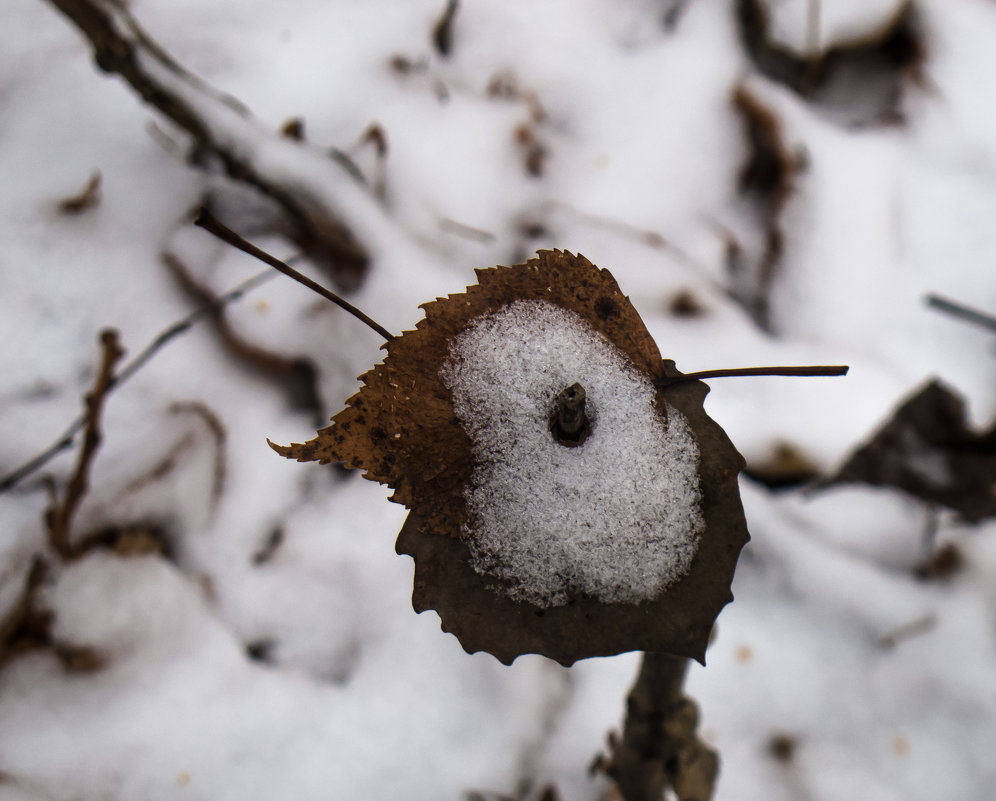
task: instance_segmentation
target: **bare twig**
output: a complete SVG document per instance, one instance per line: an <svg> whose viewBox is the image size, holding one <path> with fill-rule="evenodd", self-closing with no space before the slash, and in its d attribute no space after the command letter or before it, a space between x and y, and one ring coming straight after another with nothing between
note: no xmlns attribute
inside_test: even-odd
<svg viewBox="0 0 996 801"><path fill-rule="evenodd" d="M95 206L100 202L101 172L98 170L93 173L84 188L76 194L62 199L58 204L58 210L64 214L72 215L79 214Z"/></svg>
<svg viewBox="0 0 996 801"><path fill-rule="evenodd" d="M117 389L127 381L167 344L211 312L206 309L199 309L161 332L111 379L108 393ZM47 448L16 469L0 479L0 493L10 490L39 469L60 453L72 446L76 436L86 426L87 416L85 412L71 423L62 434ZM246 293L272 278L275 274L267 269L244 281L216 300L218 305L224 305L239 299Z"/></svg>
<svg viewBox="0 0 996 801"><path fill-rule="evenodd" d="M199 309L157 335L152 342L121 370L112 383L114 389L129 379L139 370L163 347L178 335L183 333L202 319L211 315L213 309ZM215 308L222 307L242 298L246 294L272 278L273 274L268 271L262 271L240 283L231 290L216 299Z"/></svg>
<svg viewBox="0 0 996 801"><path fill-rule="evenodd" d="M795 186L795 179L799 169L798 158L788 145L783 124L777 113L746 84L739 84L731 96L732 107L743 122L744 135L749 149L738 176L738 192L755 210L763 238L758 252L749 254L734 240L728 240L727 254L731 296L740 303L760 328L770 334L773 330L770 303L771 288L781 266L784 253L784 227L783 212Z"/></svg>
<svg viewBox="0 0 996 801"><path fill-rule="evenodd" d="M72 446L76 436L82 429L85 423L85 413L75 419L61 436L50 446L5 476L0 481L0 493L8 491L14 487L27 477L39 469L58 454Z"/></svg>
<svg viewBox="0 0 996 801"><path fill-rule="evenodd" d="M388 341L394 338L393 334L343 298L318 284L283 262L249 242L216 219L206 208L202 208L194 223L231 245L244 252L255 257L337 305L361 321Z"/></svg>
<svg viewBox="0 0 996 801"><path fill-rule="evenodd" d="M48 626L48 616L38 608L37 599L47 574L47 565L41 557L35 556L25 576L23 588L13 605L0 619L0 669L21 652L27 649L44 645L49 637Z"/></svg>
<svg viewBox="0 0 996 801"><path fill-rule="evenodd" d="M935 628L938 622L935 614L927 613L909 622L899 626L891 631L879 637L878 643L881 647L889 649L895 647L904 641L929 632Z"/></svg>
<svg viewBox="0 0 996 801"><path fill-rule="evenodd" d="M224 490L226 475L227 449L227 432L221 420L214 411L201 401L175 402L170 407L170 412L176 414L192 414L201 419L208 429L214 441L214 457L211 499L212 506L216 506Z"/></svg>
<svg viewBox="0 0 996 801"><path fill-rule="evenodd" d="M494 233L462 223L458 221L444 217L439 219L438 226L440 230L462 237L470 241L486 244L493 243L497 238Z"/></svg>
<svg viewBox="0 0 996 801"><path fill-rule="evenodd" d="M746 368L733 368L694 372L661 380L656 383L660 389L679 383L696 380L702 380L721 377L742 377L775 376L802 377L834 377L846 375L849 369L845 364L834 366L781 366Z"/></svg>
<svg viewBox="0 0 996 801"><path fill-rule="evenodd" d="M356 184L317 148L266 129L254 119L242 103L215 90L180 65L143 30L129 12L127 4L110 0L47 0L75 24L92 44L96 63L104 72L120 74L143 99L192 136L202 152L217 158L231 179L251 185L278 204L291 218L299 230L296 240L317 261L330 264L333 274L342 280L354 281L366 271L368 255L336 208L347 192L350 208L366 210L368 219L377 219L381 213L372 199L363 192L350 190ZM251 155L265 153L266 159Z"/></svg>
<svg viewBox="0 0 996 801"><path fill-rule="evenodd" d="M277 526L272 529L263 545L253 554L251 561L253 565L259 566L270 562L283 543L285 538L285 532L283 526Z"/></svg>
<svg viewBox="0 0 996 801"><path fill-rule="evenodd" d="M216 413L201 401L186 401L170 404L168 411L172 414L178 415L183 414L196 416L206 426L213 442L213 463L210 502L210 506L213 512L223 492L226 476L226 453L227 433L225 427ZM126 496L163 479L175 470L184 454L203 440L203 436L194 431L188 431L178 438L162 458L149 469L131 479L121 493Z"/></svg>
<svg viewBox="0 0 996 801"><path fill-rule="evenodd" d="M982 312L936 295L927 295L926 301L929 306L938 310L943 311L966 321L982 326L996 332L996 319L993 315Z"/></svg>
<svg viewBox="0 0 996 801"><path fill-rule="evenodd" d="M616 783L624 801L662 801L666 790L671 789L679 801L707 801L711 797L719 765L718 755L697 737L698 711L695 703L681 691L689 659L658 653L644 653L637 679L627 699L627 712L622 736L613 746L607 773Z"/></svg>
<svg viewBox="0 0 996 801"><path fill-rule="evenodd" d="M164 253L161 257L181 288L206 315L227 351L267 378L276 380L278 385L287 395L291 408L307 412L320 418L320 411L323 405L318 396L317 373L313 363L304 357L287 357L249 342L238 335L227 322L224 311L225 307L211 291L197 281L182 261L172 253Z"/></svg>
<svg viewBox="0 0 996 801"><path fill-rule="evenodd" d="M33 606L34 597L44 581L47 568L41 557L35 556L25 576L23 588L13 605L0 620L0 648L6 647L16 636L25 618ZM0 657L0 664L2 664L2 657Z"/></svg>
<svg viewBox="0 0 996 801"><path fill-rule="evenodd" d="M459 6L459 0L447 0L445 9L433 27L432 38L435 49L441 56L446 57L451 54L453 46L453 25Z"/></svg>
<svg viewBox="0 0 996 801"><path fill-rule="evenodd" d="M54 499L45 516L51 546L64 559L71 559L76 555L70 539L73 517L79 505L89 488L89 471L102 439L101 422L103 408L113 377L114 367L123 355L117 331L109 328L101 332L102 361L93 389L85 396L85 427L84 438L75 469L68 483L64 497L60 503Z"/></svg>

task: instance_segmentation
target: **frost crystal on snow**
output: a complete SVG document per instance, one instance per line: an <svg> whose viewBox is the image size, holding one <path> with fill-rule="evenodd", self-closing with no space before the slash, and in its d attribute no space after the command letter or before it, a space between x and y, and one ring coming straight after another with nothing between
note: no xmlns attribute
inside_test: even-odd
<svg viewBox="0 0 996 801"><path fill-rule="evenodd" d="M523 300L479 318L455 338L439 375L453 394L455 413L472 440L475 466L467 492L469 542L475 571L498 578L508 596L544 607L563 605L572 594L585 593L608 603L636 603L653 597L689 570L703 526L697 473L698 447L682 415L672 408L665 415L656 407L654 386L632 364L626 355L577 314L547 302ZM580 447L564 447L550 433L549 423L557 394L577 381L586 389L591 434Z"/></svg>

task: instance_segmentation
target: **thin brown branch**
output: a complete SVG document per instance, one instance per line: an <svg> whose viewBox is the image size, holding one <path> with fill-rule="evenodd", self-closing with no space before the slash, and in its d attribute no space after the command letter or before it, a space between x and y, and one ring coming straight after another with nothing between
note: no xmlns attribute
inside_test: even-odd
<svg viewBox="0 0 996 801"><path fill-rule="evenodd" d="M212 512L216 507L223 493L226 477L227 449L227 432L222 422L216 413L201 401L185 401L171 404L168 410L171 414L178 415L182 414L195 416L205 425L213 442L213 465L210 498L209 502ZM186 453L203 442L204 438L199 432L189 430L176 440L163 457L149 469L130 480L123 490L124 495L133 493L164 479L177 468Z"/></svg>
<svg viewBox="0 0 996 801"><path fill-rule="evenodd" d="M113 379L114 367L123 355L117 331L106 328L100 335L102 354L101 363L93 388L85 397L85 426L83 444L79 454L76 467L67 485L64 497L61 502L55 502L46 510L45 519L52 548L64 559L72 559L76 554L71 542L72 519L89 488L89 476L91 467L102 440L101 422L104 404Z"/></svg>
<svg viewBox="0 0 996 801"><path fill-rule="evenodd" d="M170 412L177 414L194 414L206 425L214 441L214 457L211 499L212 508L216 506L224 490L226 475L227 451L227 432L224 425L218 415L202 401L176 402L170 406Z"/></svg>
<svg viewBox="0 0 996 801"><path fill-rule="evenodd" d="M108 393L115 391L136 373L166 345L211 312L201 308L161 332L111 379ZM76 435L86 426L87 416L85 412L71 423L62 434L47 448L0 479L0 493L9 491L38 470L60 453L73 445ZM250 277L217 299L217 304L222 306L240 299L243 295L272 278L276 274L267 270Z"/></svg>
<svg viewBox="0 0 996 801"><path fill-rule="evenodd" d="M98 205L101 197L100 187L102 178L101 173L98 169L91 176L87 183L81 191L73 195L60 200L57 207L61 213L69 215L80 214Z"/></svg>
<svg viewBox="0 0 996 801"><path fill-rule="evenodd" d="M86 420L85 413L76 418L59 438L50 446L20 466L9 473L0 480L0 493L9 491L30 475L38 470L60 453L73 445L76 435L82 430Z"/></svg>
<svg viewBox="0 0 996 801"><path fill-rule="evenodd" d="M757 252L748 253L734 240L727 245L728 269L731 280L730 293L745 309L759 327L769 333L773 331L770 304L771 288L781 266L784 253L784 228L783 213L788 199L794 190L796 176L799 170L798 159L789 146L782 122L776 112L745 84L739 84L730 98L733 109L742 120L748 152L738 177L738 192L754 210L762 236L761 245Z"/></svg>
<svg viewBox="0 0 996 801"><path fill-rule="evenodd" d="M836 377L846 375L850 367L846 365L836 365L834 366L779 366L744 368L734 368L700 371L664 379L657 382L658 388L664 388L679 383L696 380L703 380L721 377L751 377L774 376L803 377Z"/></svg>
<svg viewBox="0 0 996 801"><path fill-rule="evenodd" d="M40 556L35 556L25 576L23 588L11 607L0 618L0 669L20 653L26 650L47 644L50 638L49 624L51 616L39 609L38 596L46 578L47 566Z"/></svg>
<svg viewBox="0 0 996 801"><path fill-rule="evenodd" d="M280 272L305 286L321 296L337 305L361 321L389 342L395 336L356 307L335 293L327 289L273 256L252 244L219 221L205 208L201 208L195 223L220 239L269 265Z"/></svg>
<svg viewBox="0 0 996 801"><path fill-rule="evenodd" d="M236 99L215 90L180 65L142 29L129 12L126 4L112 0L47 0L73 22L92 45L96 64L102 71L121 75L142 98L194 138L199 152L216 157L230 178L252 186L277 203L299 229L294 239L318 262L328 264L334 276L346 285L355 284L365 272L368 262L367 251L333 207L332 191L347 192L350 182L319 149L263 128ZM376 205L361 192L349 192L350 206L362 205L377 215ZM267 151L266 164L248 154ZM312 156L302 162L301 155Z"/></svg>
<svg viewBox="0 0 996 801"><path fill-rule="evenodd" d="M196 323L214 313L214 309L226 306L230 303L240 299L247 293L271 279L274 273L263 271L247 279L225 294L215 299L215 306L210 309L199 309L171 326L156 336L150 344L125 366L112 382L112 388L115 389L126 381L145 365L154 355L174 338L188 330Z"/></svg>
<svg viewBox="0 0 996 801"><path fill-rule="evenodd" d="M666 790L672 790L678 801L707 801L711 798L719 764L718 755L697 737L698 711L696 704L681 691L689 659L666 654L644 653L638 676L627 699L627 709L622 736L614 744L606 772L616 783L624 801L662 801Z"/></svg>
<svg viewBox="0 0 996 801"><path fill-rule="evenodd" d="M189 450L196 445L198 439L192 431L187 431L185 435L176 440L162 458L149 469L131 479L123 489L123 494L130 494L141 490L147 486L163 480L176 469L183 455Z"/></svg>
<svg viewBox="0 0 996 801"><path fill-rule="evenodd" d="M433 27L432 36L433 45L439 54L444 57L451 55L453 47L453 25L459 6L459 0L447 0L445 9Z"/></svg>

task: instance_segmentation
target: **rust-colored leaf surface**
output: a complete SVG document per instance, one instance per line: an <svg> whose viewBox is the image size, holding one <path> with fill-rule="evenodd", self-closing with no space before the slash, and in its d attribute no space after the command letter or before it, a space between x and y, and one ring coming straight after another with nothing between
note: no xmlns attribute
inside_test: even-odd
<svg viewBox="0 0 996 801"><path fill-rule="evenodd" d="M413 556L416 568L413 604L416 611L437 610L444 630L454 633L468 652L487 651L506 664L525 653L540 653L567 665L581 658L638 650L667 652L702 660L716 614L732 599L730 585L739 553L748 538L736 480L744 462L721 429L701 409L708 387L695 381L664 385L664 379L680 375L670 360L663 360L639 315L609 273L576 254L544 250L523 265L477 270L479 282L462 293L424 304L425 318L412 330L386 343L385 360L362 377L363 387L316 437L307 443L273 447L283 455L300 461L341 462L394 489L392 499L412 510L397 542L397 552ZM500 521L516 521L515 510L489 509L481 497L482 469L501 470L518 455L489 453L480 431L496 421L474 419L489 412L455 402L452 374L455 357L454 342L525 302L527 308L561 309L549 320L567 316L620 358L646 391L646 408L653 410L654 424L669 437L681 435L683 459L693 450L695 469L688 496L695 506L681 570L665 576L651 596L635 598L632 589L614 593L612 563L559 565L553 589L535 589L515 575L518 568L541 578L546 566L541 557L492 567L482 535L495 511ZM590 388L593 433L581 443L566 443L581 481L593 481L586 473L588 454L602 452L611 473L639 497L649 468L629 465L623 448L618 459L609 459L613 392ZM551 519L591 501L587 486L571 487L570 472L550 493ZM624 530L660 540L656 532L639 521L620 521L620 543ZM525 434L554 442L545 418ZM611 530L606 541L583 553L603 554L614 546ZM509 523L508 540L524 539L522 528ZM645 493L660 506L658 490ZM533 465L523 463L524 482ZM589 524L582 516L575 527L583 529ZM530 551L530 527L523 547ZM548 445L557 457L559 444ZM542 522L535 536L543 539Z"/></svg>

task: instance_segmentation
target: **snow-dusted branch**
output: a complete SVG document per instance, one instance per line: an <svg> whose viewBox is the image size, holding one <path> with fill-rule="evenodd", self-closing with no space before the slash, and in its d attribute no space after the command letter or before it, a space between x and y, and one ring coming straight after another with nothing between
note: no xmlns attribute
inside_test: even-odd
<svg viewBox="0 0 996 801"><path fill-rule="evenodd" d="M70 19L92 44L96 63L105 72L119 74L147 102L191 135L201 151L216 158L230 178L251 185L277 203L289 216L297 228L295 237L310 257L331 269L342 285L354 284L366 269L368 257L362 241L384 225L383 214L372 197L340 164L316 147L267 129L237 100L212 88L177 62L145 33L122 3L106 0L47 0Z"/></svg>

